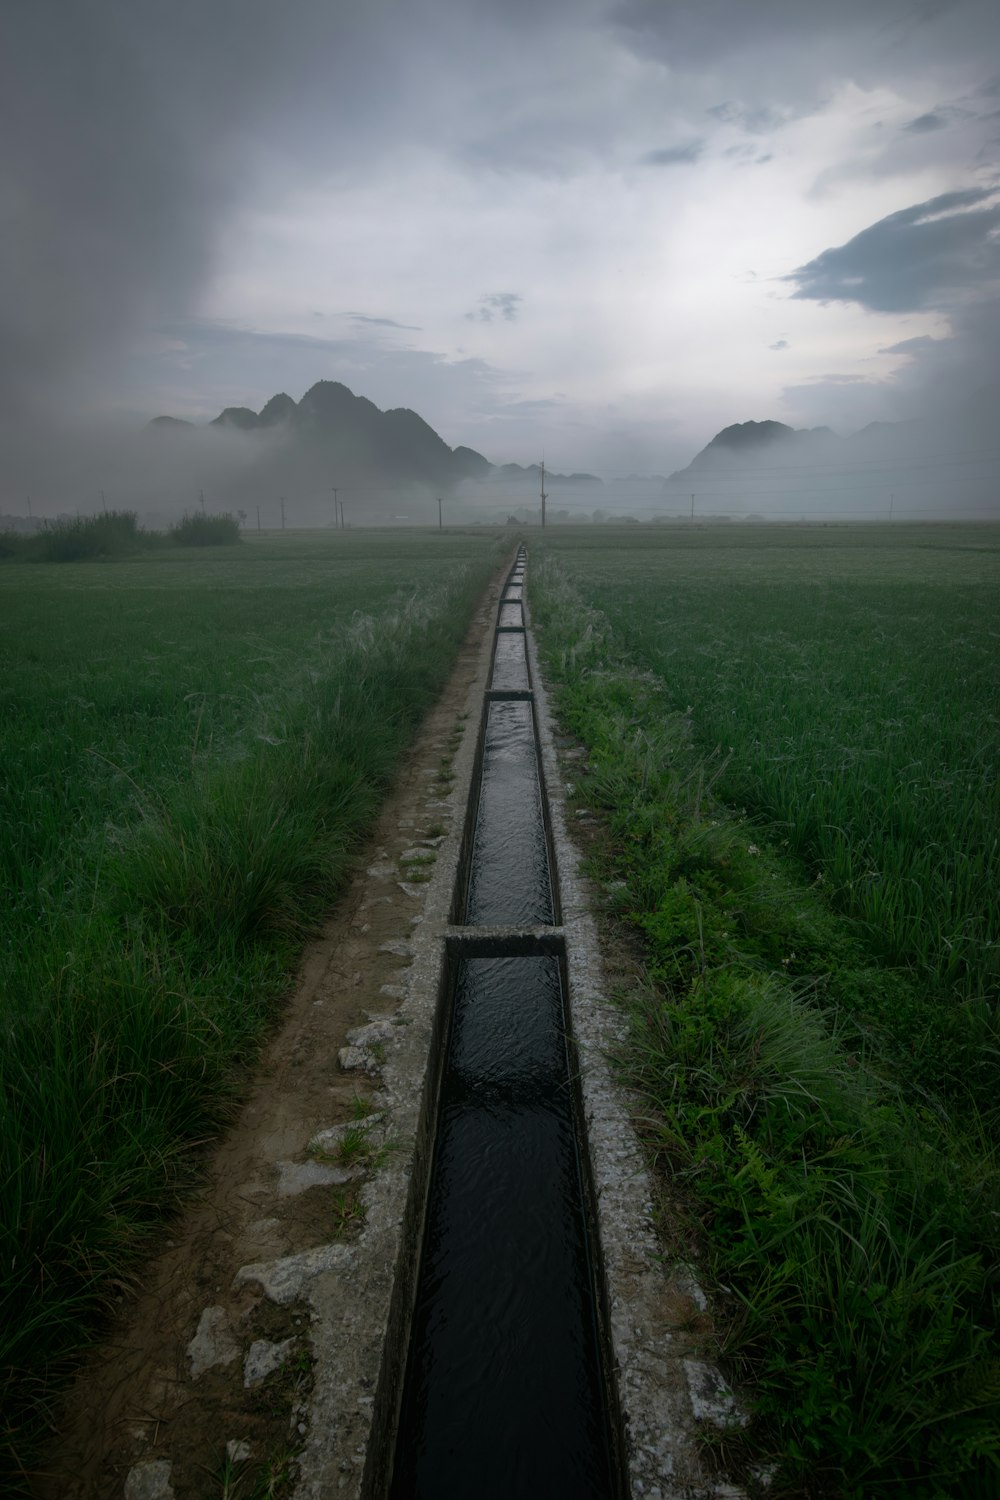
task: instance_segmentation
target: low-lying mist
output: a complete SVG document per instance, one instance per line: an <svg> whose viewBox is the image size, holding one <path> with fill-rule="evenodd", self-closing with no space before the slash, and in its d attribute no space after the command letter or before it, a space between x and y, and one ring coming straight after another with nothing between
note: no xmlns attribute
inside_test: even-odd
<svg viewBox="0 0 1000 1500"><path fill-rule="evenodd" d="M228 425L199 426L162 420L140 428L125 422L21 429L6 435L0 487L0 526L30 524L106 509L133 509L146 526L166 526L193 509L239 514L248 528L337 526L390 525L404 526L538 524L542 516L538 468L496 468L456 483L411 478L401 457L394 466L359 433L314 439L286 424L246 431ZM827 428L796 431L776 422L745 422L725 429L675 474L604 478L546 474L546 523L551 525L635 521L852 521L988 519L1000 516L1000 442L992 434L996 392L987 390L960 415L928 422L876 423L843 438Z"/></svg>

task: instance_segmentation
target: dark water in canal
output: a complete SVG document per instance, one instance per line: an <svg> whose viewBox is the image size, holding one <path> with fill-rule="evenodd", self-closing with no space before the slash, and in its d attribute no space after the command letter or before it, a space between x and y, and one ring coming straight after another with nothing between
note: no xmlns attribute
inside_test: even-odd
<svg viewBox="0 0 1000 1500"><path fill-rule="evenodd" d="M491 688L503 690L527 690L529 686L524 634L519 633L500 633L497 638L491 680Z"/></svg>
<svg viewBox="0 0 1000 1500"><path fill-rule="evenodd" d="M391 1500L613 1500L624 1492L612 1442L612 1419L601 1349L560 961L555 957L455 958L449 998L449 1021L412 1325L394 1459ZM478 799L462 925L551 926L557 919L531 700L490 701L484 726ZM529 690L525 634L500 631L496 639L491 686L498 691ZM521 620L520 587L509 588L499 611L502 625Z"/></svg>
<svg viewBox="0 0 1000 1500"><path fill-rule="evenodd" d="M550 958L468 959L458 965L421 1269L391 1494L394 1500L505 1500L536 1496L551 1500L594 1500L615 1495L581 1177L569 1084L563 997L558 962Z"/></svg>
<svg viewBox="0 0 1000 1500"><path fill-rule="evenodd" d="M469 887L464 921L469 924L549 925L555 918L542 809L531 702L500 702L489 704L483 751L480 798L470 864Z"/></svg>

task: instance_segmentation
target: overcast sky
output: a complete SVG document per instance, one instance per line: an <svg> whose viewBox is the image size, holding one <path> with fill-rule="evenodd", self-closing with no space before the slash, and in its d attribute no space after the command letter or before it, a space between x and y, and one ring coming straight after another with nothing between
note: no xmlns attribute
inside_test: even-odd
<svg viewBox="0 0 1000 1500"><path fill-rule="evenodd" d="M316 378L337 378L381 406L412 405L452 444L469 443L497 462L513 460L609 474L673 469L729 422L768 418L851 431L871 420L917 415L1000 377L1000 3L989 0L281 0L6 0L0 67L0 391L4 412L209 418L227 403L258 407L279 388L298 399Z"/></svg>

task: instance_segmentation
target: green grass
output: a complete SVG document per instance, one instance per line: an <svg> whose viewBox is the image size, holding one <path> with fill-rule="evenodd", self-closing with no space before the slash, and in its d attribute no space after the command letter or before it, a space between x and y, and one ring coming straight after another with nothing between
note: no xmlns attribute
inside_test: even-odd
<svg viewBox="0 0 1000 1500"><path fill-rule="evenodd" d="M1000 948L995 913L1000 905L1000 754L1000 535L988 528L769 528L764 532L649 532L638 547L627 534L613 548L567 550L564 560L590 602L607 616L627 652L662 679L670 709L690 712L696 742L726 759L716 786L720 797L768 823L826 884L832 901L864 930L866 940L892 964L907 966L954 1010L993 1001L1000 985Z"/></svg>
<svg viewBox="0 0 1000 1500"><path fill-rule="evenodd" d="M900 542L876 534L771 530L764 533L621 536L618 549L590 550L589 538L568 536L534 549L531 596L563 722L589 749L577 794L603 813L605 833L594 863L613 906L645 936L644 977L625 998L633 1022L623 1069L642 1096L645 1140L715 1289L722 1346L755 1412L749 1431L724 1443L730 1462L777 1464L776 1495L957 1497L995 1492L1000 1479L1000 1366L995 1345L999 1207L995 1074L998 1046L991 930L995 934L994 828L978 817L968 785L990 797L997 756L996 709L986 665L998 566L995 533L912 532ZM918 809L933 801L943 859L960 847L981 881L960 912L935 913L933 884L920 888L919 838L906 849L906 786L916 782ZM903 940L861 906L835 858L875 866L889 889L905 869L925 928ZM824 769L839 840L825 857L809 799ZM920 758L927 774L881 781L870 757L847 757L861 737L896 766ZM870 723L883 699L870 683L893 684L893 735ZM957 930L981 934L954 967L946 951ZM958 631L968 645L968 664L955 662ZM903 847L892 866L890 828Z"/></svg>
<svg viewBox="0 0 1000 1500"><path fill-rule="evenodd" d="M191 1175L198 1146L221 1124L290 976L303 940L333 901L406 747L442 684L498 553L491 536L356 534L250 539L237 555L162 553L97 567L89 563L7 570L0 652L0 869L8 899L0 916L0 1078L0 1369L0 1466L8 1480L30 1456L34 1430L24 1420L41 1410L95 1316L111 1304L176 1194Z"/></svg>

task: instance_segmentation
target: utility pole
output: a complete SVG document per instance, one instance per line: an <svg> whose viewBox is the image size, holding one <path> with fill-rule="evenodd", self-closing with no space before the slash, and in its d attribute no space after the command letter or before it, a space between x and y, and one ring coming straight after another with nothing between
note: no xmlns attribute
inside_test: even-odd
<svg viewBox="0 0 1000 1500"><path fill-rule="evenodd" d="M545 504L547 497L544 487L544 478L545 472L544 457L541 462L541 491L540 495L541 501L541 525L543 529L546 524Z"/></svg>
<svg viewBox="0 0 1000 1500"><path fill-rule="evenodd" d="M261 531L260 510L260 506L258 503L256 507L257 523L257 531L259 535Z"/></svg>
<svg viewBox="0 0 1000 1500"><path fill-rule="evenodd" d="M199 501L202 513L203 515L205 512L205 504L204 493L203 489L199 491Z"/></svg>
<svg viewBox="0 0 1000 1500"><path fill-rule="evenodd" d="M334 500L334 511L335 529L338 529L338 487L332 485L331 488Z"/></svg>
<svg viewBox="0 0 1000 1500"><path fill-rule="evenodd" d="M889 520L891 524L893 518L894 500L894 493L891 493L890 497Z"/></svg>
<svg viewBox="0 0 1000 1500"><path fill-rule="evenodd" d="M32 504L30 494L27 497L28 519L32 519L33 514L32 511Z"/></svg>
<svg viewBox="0 0 1000 1500"><path fill-rule="evenodd" d="M285 500L283 496L280 499L281 521L281 529L285 530Z"/></svg>
<svg viewBox="0 0 1000 1500"><path fill-rule="evenodd" d="M694 518L695 495L691 493L691 502L690 517L692 521Z"/></svg>
<svg viewBox="0 0 1000 1500"><path fill-rule="evenodd" d="M339 502L340 518L340 523L341 529L346 529L346 525L344 517L344 509L343 502Z"/></svg>
<svg viewBox="0 0 1000 1500"><path fill-rule="evenodd" d="M442 514L442 501L441 497L437 497L437 502L439 510L439 531L443 529Z"/></svg>

